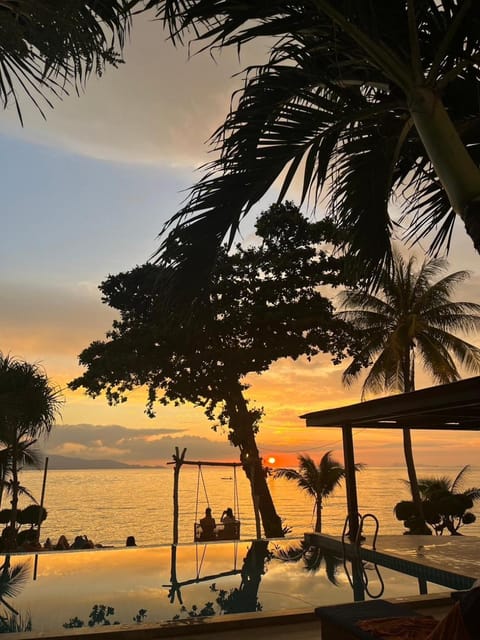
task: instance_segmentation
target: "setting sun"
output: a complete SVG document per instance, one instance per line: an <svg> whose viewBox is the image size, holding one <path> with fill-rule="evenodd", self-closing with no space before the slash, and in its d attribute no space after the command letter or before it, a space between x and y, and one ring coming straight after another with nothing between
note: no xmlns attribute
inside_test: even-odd
<svg viewBox="0 0 480 640"><path fill-rule="evenodd" d="M275 457L272 456L268 458L267 461L270 464L274 464L276 461Z"/></svg>

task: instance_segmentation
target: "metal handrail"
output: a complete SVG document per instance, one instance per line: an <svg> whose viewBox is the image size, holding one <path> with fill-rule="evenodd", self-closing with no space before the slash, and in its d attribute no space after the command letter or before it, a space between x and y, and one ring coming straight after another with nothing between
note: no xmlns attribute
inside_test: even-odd
<svg viewBox="0 0 480 640"><path fill-rule="evenodd" d="M376 550L376 544L379 528L379 520L374 514L368 513L362 516L357 513L357 529L355 539L353 543L357 551L360 547L362 540L363 527L366 519L370 518L374 520L375 526L372 543L372 550ZM374 594L369 590L369 579L366 570L366 562L361 562L361 578L364 590L371 599L375 599L379 598L383 595L385 587L384 582L379 569L377 563L373 563L373 568L378 578L380 585L380 589L378 593ZM350 518L348 514L343 525L342 539L343 559L344 569L351 587L354 588L354 584L348 569L346 561L346 554L345 539L347 535L347 527L349 530Z"/></svg>

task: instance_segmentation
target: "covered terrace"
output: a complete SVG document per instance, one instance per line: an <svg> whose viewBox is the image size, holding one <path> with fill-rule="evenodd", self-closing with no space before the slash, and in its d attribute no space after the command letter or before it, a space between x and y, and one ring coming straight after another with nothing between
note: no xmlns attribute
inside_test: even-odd
<svg viewBox="0 0 480 640"><path fill-rule="evenodd" d="M347 506L351 527L351 534L355 536L358 519L358 503L355 473L355 463L353 429L415 429L445 431L480 431L480 376L457 382L424 389L412 392L381 398L341 407L308 413L301 416L306 422L306 427L334 427L342 429L344 460L346 472L346 484Z"/></svg>

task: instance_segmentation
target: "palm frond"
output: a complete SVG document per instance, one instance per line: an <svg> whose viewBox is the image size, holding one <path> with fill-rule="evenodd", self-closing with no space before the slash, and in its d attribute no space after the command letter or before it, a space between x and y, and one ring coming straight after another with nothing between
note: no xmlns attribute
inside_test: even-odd
<svg viewBox="0 0 480 640"><path fill-rule="evenodd" d="M12 598L18 596L21 592L24 586L29 580L29 570L30 568L28 563L19 563L12 567L9 560L7 558L0 569L0 598L2 601L6 598Z"/></svg>
<svg viewBox="0 0 480 640"><path fill-rule="evenodd" d="M49 97L58 97L83 88L89 76L94 73L100 76L108 65L117 66L121 61L121 56L130 25L134 8L143 4L138 0L69 0L60 3L53 0L22 0L22 2L1 2L0 10L0 100L5 108L13 101L21 120L21 91L44 113L42 105L53 106Z"/></svg>

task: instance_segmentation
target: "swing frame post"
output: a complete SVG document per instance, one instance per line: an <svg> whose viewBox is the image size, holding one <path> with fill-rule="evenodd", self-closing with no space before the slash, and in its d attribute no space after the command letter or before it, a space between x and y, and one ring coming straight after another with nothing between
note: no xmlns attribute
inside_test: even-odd
<svg viewBox="0 0 480 640"><path fill-rule="evenodd" d="M179 478L181 467L184 462L186 451L185 447L180 455L179 447L175 447L175 454L173 454L174 466L173 502L173 545L178 544L178 531L179 509L178 489L179 487Z"/></svg>

